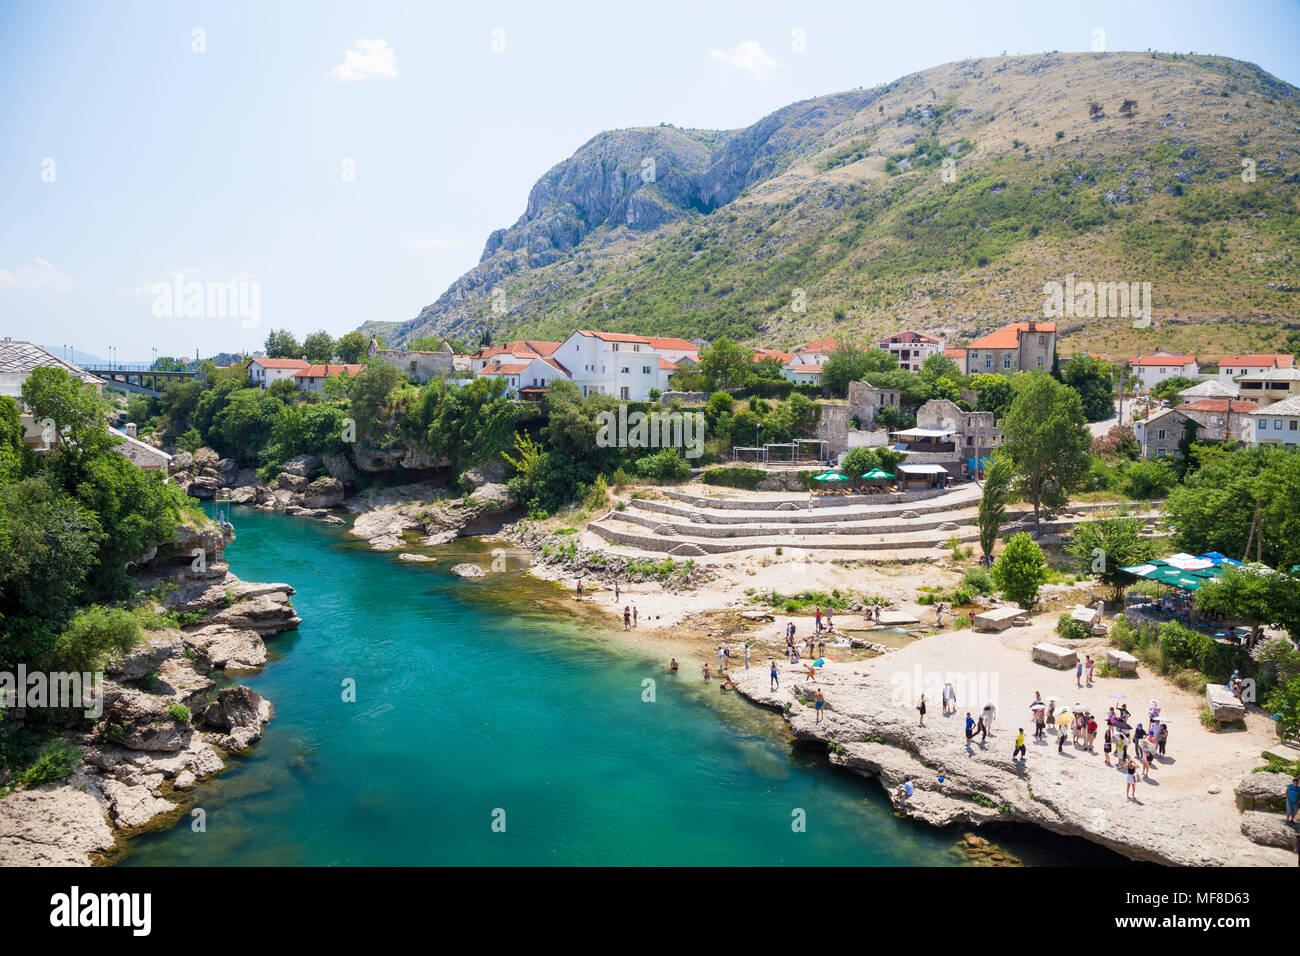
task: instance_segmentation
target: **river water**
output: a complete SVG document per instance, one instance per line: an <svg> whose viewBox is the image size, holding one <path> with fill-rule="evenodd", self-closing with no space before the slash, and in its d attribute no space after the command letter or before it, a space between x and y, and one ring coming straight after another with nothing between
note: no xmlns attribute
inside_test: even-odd
<svg viewBox="0 0 1300 956"><path fill-rule="evenodd" d="M274 703L275 714L260 743L190 795L206 826L196 833L193 815L129 841L120 865L942 865L968 862L958 835L896 818L878 785L828 766L823 756L794 747L781 719L685 674L673 677L645 651L556 611L554 587L515 571L466 582L448 571L469 552L486 567L483 544L463 541L428 552L438 563L401 562L318 522L238 508L233 516L238 538L226 552L231 570L245 581L291 583L302 628L267 640L271 658L262 672L238 678ZM1084 843L1013 831L998 841L1027 864L1115 861ZM647 679L654 681L654 701L645 701ZM343 698L354 680L355 703Z"/></svg>

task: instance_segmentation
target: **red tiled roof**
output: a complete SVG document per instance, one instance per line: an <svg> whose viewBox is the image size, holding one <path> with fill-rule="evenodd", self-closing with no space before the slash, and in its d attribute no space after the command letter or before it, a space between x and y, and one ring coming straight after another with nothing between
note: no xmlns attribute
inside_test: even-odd
<svg viewBox="0 0 1300 956"><path fill-rule="evenodd" d="M571 373L558 361L550 357L543 357L541 360L559 371L567 377L571 377Z"/></svg>
<svg viewBox="0 0 1300 956"><path fill-rule="evenodd" d="M652 344L653 340L649 337L618 333L611 333L587 330L578 330L580 335L597 338L607 342L621 342L647 344Z"/></svg>
<svg viewBox="0 0 1300 956"><path fill-rule="evenodd" d="M785 352L775 349L760 349L755 351L752 360L758 362L770 359L778 359L784 364L789 362L794 358L794 354Z"/></svg>
<svg viewBox="0 0 1300 956"><path fill-rule="evenodd" d="M1293 363L1293 356L1288 354L1251 354L1236 356L1222 356L1219 361L1219 366L1266 367L1291 368Z"/></svg>
<svg viewBox="0 0 1300 956"><path fill-rule="evenodd" d="M1015 322L998 329L988 335L968 344L967 349L1011 349L1018 348L1021 332L1056 332L1056 323L1034 322Z"/></svg>
<svg viewBox="0 0 1300 956"><path fill-rule="evenodd" d="M1257 402L1243 400L1215 399L1211 398L1177 406L1175 410L1180 411L1192 410L1210 412L1229 412L1229 401L1231 401L1231 412L1249 413L1256 410L1260 407Z"/></svg>
<svg viewBox="0 0 1300 956"><path fill-rule="evenodd" d="M499 361L485 367L479 374L482 375L512 375L521 373L528 367L528 363L521 363L501 364Z"/></svg>
<svg viewBox="0 0 1300 956"><path fill-rule="evenodd" d="M310 365L305 360L299 359L259 358L254 357L251 361L269 369L297 369L306 368Z"/></svg>
<svg viewBox="0 0 1300 956"><path fill-rule="evenodd" d="M1190 355L1157 354L1138 357L1132 357L1129 361L1129 365L1139 365L1143 367L1179 367L1194 363L1196 358Z"/></svg>
<svg viewBox="0 0 1300 956"><path fill-rule="evenodd" d="M662 370L675 370L679 367L674 363L664 358L660 357L659 362L659 368Z"/></svg>
<svg viewBox="0 0 1300 956"><path fill-rule="evenodd" d="M349 376L356 376L365 368L365 364L328 364L326 365L308 365L295 372L292 377L325 377L343 374L345 370Z"/></svg>
<svg viewBox="0 0 1300 956"><path fill-rule="evenodd" d="M804 344L798 347L797 352L832 352L837 350L838 346L838 341L832 338L828 338L822 340L810 342Z"/></svg>
<svg viewBox="0 0 1300 956"><path fill-rule="evenodd" d="M786 365L785 368L795 372L821 372L822 366L818 365Z"/></svg>
<svg viewBox="0 0 1300 956"><path fill-rule="evenodd" d="M952 359L965 360L967 352L965 348L949 348L944 350L943 355Z"/></svg>
<svg viewBox="0 0 1300 956"><path fill-rule="evenodd" d="M698 352L699 347L682 339L673 337L652 337L650 341L655 348L660 348Z"/></svg>

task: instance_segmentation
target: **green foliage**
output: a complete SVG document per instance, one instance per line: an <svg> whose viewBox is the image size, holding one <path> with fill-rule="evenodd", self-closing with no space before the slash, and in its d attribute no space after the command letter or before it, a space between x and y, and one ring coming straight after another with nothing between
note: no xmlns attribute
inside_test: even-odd
<svg viewBox="0 0 1300 956"><path fill-rule="evenodd" d="M83 386L81 382L62 368L43 366L35 368L21 386L23 401L39 428L47 421L53 424L42 432L47 435L54 455L61 459L70 459L73 464L84 457L93 457L105 451L117 441L109 437L105 421L106 407L94 391Z"/></svg>
<svg viewBox="0 0 1300 956"><path fill-rule="evenodd" d="M982 596L992 595L995 585L987 568L977 565L966 569L963 576L963 587Z"/></svg>
<svg viewBox="0 0 1300 956"><path fill-rule="evenodd" d="M1255 560L1258 545L1262 562L1272 567L1286 569L1300 563L1300 496L1300 453L1277 446L1262 446L1257 448L1223 449L1203 460L1198 470L1170 492L1163 507L1175 529L1174 543L1180 551L1197 554L1215 550L1234 557L1244 557L1257 507L1262 533L1250 547L1250 559Z"/></svg>
<svg viewBox="0 0 1300 956"><path fill-rule="evenodd" d="M1125 469L1122 484L1125 494L1129 497L1141 500L1164 498L1177 483L1177 475L1172 465L1165 460L1157 458L1134 462Z"/></svg>
<svg viewBox="0 0 1300 956"><path fill-rule="evenodd" d="M703 483L707 484L751 490L755 490L759 484L768 475L765 471L755 468L729 466L710 469L704 472L701 479Z"/></svg>
<svg viewBox="0 0 1300 956"><path fill-rule="evenodd" d="M126 653L139 642L141 630L139 620L132 611L120 608L91 605L79 611L55 641L51 658L52 669L67 671L86 672L102 669L105 660L112 653Z"/></svg>
<svg viewBox="0 0 1300 956"><path fill-rule="evenodd" d="M81 761L83 756L80 749L66 740L56 740L51 742L41 750L34 763L14 776L16 781L27 788L34 788L49 784L61 783L69 777Z"/></svg>
<svg viewBox="0 0 1300 956"><path fill-rule="evenodd" d="M21 476L27 456L17 402L9 396L0 396L0 483L15 481Z"/></svg>
<svg viewBox="0 0 1300 956"><path fill-rule="evenodd" d="M680 456L676 448L665 448L657 452L638 459L635 464L636 471L643 478L666 482L681 481L687 477L690 467L687 461Z"/></svg>
<svg viewBox="0 0 1300 956"><path fill-rule="evenodd" d="M873 384L881 384L873 373L899 372L898 362L890 352L877 348L863 350L847 340L841 340L822 367L821 378L822 387L835 397L842 398L846 396L850 382L871 380Z"/></svg>
<svg viewBox="0 0 1300 956"><path fill-rule="evenodd" d="M1056 631L1061 638L1068 640L1081 640L1091 636L1089 628L1081 622L1073 620L1069 613L1060 615L1057 622Z"/></svg>
<svg viewBox="0 0 1300 956"><path fill-rule="evenodd" d="M363 361L368 351L369 343L365 335L355 330L342 335L334 344L335 352L340 363L347 364L357 364Z"/></svg>
<svg viewBox="0 0 1300 956"><path fill-rule="evenodd" d="M175 723L182 726L188 726L191 721L192 715L189 708L179 703L174 703L168 706L167 711Z"/></svg>
<svg viewBox="0 0 1300 956"><path fill-rule="evenodd" d="M1181 404L1180 393L1199 384L1198 380L1180 376L1175 376L1170 378L1164 379L1150 389L1150 393L1154 398L1176 404Z"/></svg>
<svg viewBox="0 0 1300 956"><path fill-rule="evenodd" d="M1300 677L1294 677L1285 684L1271 691L1265 699L1266 708L1279 717L1282 725L1283 733L1290 738L1300 735Z"/></svg>
<svg viewBox="0 0 1300 956"><path fill-rule="evenodd" d="M1044 502L1050 506L1062 503L1087 468L1091 440L1085 425L1080 397L1077 392L1057 382L1043 371L1026 372L1009 409L1003 419L1004 448L1014 462L1021 492L1033 503L1036 524Z"/></svg>
<svg viewBox="0 0 1300 956"><path fill-rule="evenodd" d="M724 335L700 352L699 367L706 390L725 390L744 388L755 376L752 360L753 350L737 344Z"/></svg>
<svg viewBox="0 0 1300 956"><path fill-rule="evenodd" d="M1090 355L1078 355L1066 362L1061 369L1061 378L1064 383L1079 393L1082 408L1086 421L1093 422L1107 419L1115 415L1114 394L1114 367L1104 360Z"/></svg>
<svg viewBox="0 0 1300 956"><path fill-rule="evenodd" d="M306 336L302 344L302 353L301 357L314 364L326 364L332 361L335 350L335 341L325 330L319 330Z"/></svg>
<svg viewBox="0 0 1300 956"><path fill-rule="evenodd" d="M977 521L981 551L984 558L992 555L1001 526L1005 518L1005 508L1014 474L1013 462L1007 455L995 452L986 470L983 491L978 510Z"/></svg>
<svg viewBox="0 0 1300 956"><path fill-rule="evenodd" d="M264 342L264 349L267 357L295 359L302 357L302 348L297 341L295 336L287 330L270 330Z"/></svg>
<svg viewBox="0 0 1300 956"><path fill-rule="evenodd" d="M1120 568L1143 563L1155 556L1155 546L1150 540L1139 537L1146 519L1114 517L1082 522L1075 527L1072 540L1066 545L1066 550L1074 557L1077 569L1082 573L1096 576L1103 584L1111 589L1112 601L1119 602L1134 577Z"/></svg>
<svg viewBox="0 0 1300 956"><path fill-rule="evenodd" d="M1256 565L1248 565L1241 568L1227 567L1219 577L1208 582L1196 591L1194 600L1196 608L1203 613L1217 612L1261 626L1272 626L1284 628L1296 639L1300 639L1300 581L1284 573L1271 571Z"/></svg>
<svg viewBox="0 0 1300 956"><path fill-rule="evenodd" d="M1027 533L1022 532L1011 536L992 569L992 578L1002 592L1004 598L1014 602L1026 610L1032 609L1038 602L1038 593L1041 586L1048 579L1048 571L1042 551Z"/></svg>

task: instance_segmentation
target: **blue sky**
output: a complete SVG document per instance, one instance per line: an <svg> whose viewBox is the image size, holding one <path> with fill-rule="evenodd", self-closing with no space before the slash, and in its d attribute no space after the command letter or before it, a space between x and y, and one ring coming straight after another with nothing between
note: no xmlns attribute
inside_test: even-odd
<svg viewBox="0 0 1300 956"><path fill-rule="evenodd" d="M546 3L88 2L0 2L0 333L107 356L110 345L123 360L258 347L270 327L341 334L367 319L408 320L479 259L488 232L518 219L533 181L602 129L658 124L735 129L797 99L878 83L966 56L1090 49L1099 28L1109 50L1153 49L1223 54L1254 62L1290 83L1300 83L1300 3L787 3L765 2ZM160 316L154 285L173 277L256 283L259 319Z"/></svg>

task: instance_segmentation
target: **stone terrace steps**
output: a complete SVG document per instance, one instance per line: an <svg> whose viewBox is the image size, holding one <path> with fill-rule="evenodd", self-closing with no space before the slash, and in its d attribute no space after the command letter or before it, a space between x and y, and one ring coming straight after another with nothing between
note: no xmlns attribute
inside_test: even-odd
<svg viewBox="0 0 1300 956"><path fill-rule="evenodd" d="M866 534L806 533L803 529L785 528L754 529L751 535L722 538L705 537L675 530L673 534L657 533L652 529L625 520L623 515L613 512L589 524L587 529L609 543L626 545L647 551L674 554L715 554L777 547L825 551L889 552L887 560L899 560L901 552L918 552L917 557L932 557L934 548L943 548L946 541L954 536L962 543L978 542L978 531L967 524L954 531L929 531L881 534L870 537Z"/></svg>
<svg viewBox="0 0 1300 956"><path fill-rule="evenodd" d="M633 500L632 507L616 515L618 520L660 533L662 528L671 528L673 534L713 538L755 537L769 534L834 535L862 535L915 534L928 531L954 532L964 525L972 525L978 509L970 508L919 518L904 519L896 516L863 520L848 518L841 520L828 520L827 516L792 515L774 514L765 520L756 516L749 522L700 523L689 510L683 514L653 511L644 515L634 508L642 503Z"/></svg>

